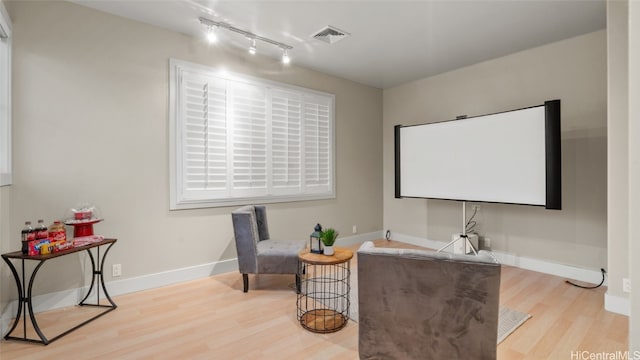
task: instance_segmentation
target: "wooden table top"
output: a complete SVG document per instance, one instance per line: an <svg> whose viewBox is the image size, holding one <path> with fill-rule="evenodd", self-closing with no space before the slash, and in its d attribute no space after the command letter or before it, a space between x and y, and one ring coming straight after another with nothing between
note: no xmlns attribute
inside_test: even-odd
<svg viewBox="0 0 640 360"><path fill-rule="evenodd" d="M304 262L308 264L319 265L333 265L343 263L350 260L353 256L353 252L347 248L334 247L334 255L325 255L321 254L311 253L308 248L303 249L299 254L299 259Z"/></svg>

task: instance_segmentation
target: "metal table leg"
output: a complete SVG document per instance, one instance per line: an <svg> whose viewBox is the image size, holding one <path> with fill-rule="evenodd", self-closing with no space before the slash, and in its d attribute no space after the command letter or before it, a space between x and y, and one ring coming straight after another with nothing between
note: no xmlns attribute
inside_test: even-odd
<svg viewBox="0 0 640 360"><path fill-rule="evenodd" d="M50 342L42 332L38 324L33 310L32 299L32 289L34 280L37 273L44 261L39 261L37 266L33 271L30 277L28 288L25 289L25 265L24 258L21 262L22 268L22 286L20 279L13 263L7 258L2 257L9 266L14 276L20 299L19 298L18 310L13 325L5 337L5 339L11 339L31 342L42 343L46 345ZM27 338L26 327L26 322L27 310L29 313L29 317L34 328L34 329L41 340ZM23 321L23 337L17 337L9 335L16 329L22 315ZM26 303L26 309L23 309L23 303Z"/></svg>

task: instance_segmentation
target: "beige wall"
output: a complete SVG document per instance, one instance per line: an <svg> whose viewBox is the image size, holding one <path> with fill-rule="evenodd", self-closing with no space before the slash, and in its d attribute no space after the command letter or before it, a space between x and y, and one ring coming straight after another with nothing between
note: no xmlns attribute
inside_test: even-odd
<svg viewBox="0 0 640 360"><path fill-rule="evenodd" d="M629 246L628 250L629 264L629 271L632 287L630 317L630 330L629 334L630 344L630 350L634 351L636 355L640 352L640 261L636 258L640 251L640 242L635 234L637 230L635 221L640 218L640 104L638 100L640 96L640 1L629 1L629 98L634 100L629 102L629 220Z"/></svg>
<svg viewBox="0 0 640 360"><path fill-rule="evenodd" d="M10 226L11 222L10 202L11 186L2 186L0 189L0 253L4 253L13 249L9 247L8 242L2 240L11 238ZM10 271L0 271L0 316L3 310L7 304L5 299L9 293L15 292L15 288ZM0 0L0 6L4 11L4 0ZM4 264L4 261L0 265L3 269L8 270Z"/></svg>
<svg viewBox="0 0 640 360"><path fill-rule="evenodd" d="M66 2L21 2L7 3L14 27L14 84L13 95L14 117L14 183L12 190L10 237L2 237L2 249L19 249L18 235L24 220L42 218L49 222L64 215L66 210L79 202L92 202L100 208L105 221L95 225L95 232L120 239L107 258L107 270L114 263L122 263L123 279L227 259L236 257L229 208L169 211L168 128L168 96L169 58L175 58L336 94L337 196L335 200L301 202L268 205L270 230L273 237L307 239L316 222L335 227L345 236L351 235L352 225L357 225L359 233L380 231L382 221L382 174L381 154L382 91L294 66L285 67L277 60L259 56L251 57L243 50L209 46L199 39L110 15ZM40 293L77 287L81 281L78 268L87 266L87 259L69 256L62 261L47 263L36 287ZM2 267L3 280L8 270Z"/></svg>
<svg viewBox="0 0 640 360"><path fill-rule="evenodd" d="M461 231L461 206L459 202L436 200L394 199L393 124L405 125L453 119L458 115L479 115L541 104L546 100L562 99L562 171L563 209L559 211L527 206L492 204L482 204L477 219L479 232L489 238L493 249L516 255L593 269L606 268L607 254L606 231L606 110L606 34L604 30L521 52L440 75L419 80L384 91L383 139L384 147L384 228L407 235L447 242L452 233ZM482 146L481 142L462 146Z"/></svg>

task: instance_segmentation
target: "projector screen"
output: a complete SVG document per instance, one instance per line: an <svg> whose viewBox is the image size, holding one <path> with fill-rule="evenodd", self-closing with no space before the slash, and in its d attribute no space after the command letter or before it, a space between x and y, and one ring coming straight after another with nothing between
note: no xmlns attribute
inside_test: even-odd
<svg viewBox="0 0 640 360"><path fill-rule="evenodd" d="M560 100L553 100L539 106L487 115L420 125L395 127L396 173L396 197L425 198L518 204L544 206L549 209L561 209L560 132Z"/></svg>

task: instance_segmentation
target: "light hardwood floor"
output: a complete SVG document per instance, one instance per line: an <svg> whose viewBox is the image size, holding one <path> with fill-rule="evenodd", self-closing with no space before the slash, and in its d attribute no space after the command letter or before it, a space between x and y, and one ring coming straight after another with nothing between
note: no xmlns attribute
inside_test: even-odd
<svg viewBox="0 0 640 360"><path fill-rule="evenodd" d="M274 275L250 276L250 292L242 293L242 276L234 272L156 289L115 297L118 309L47 346L2 340L0 344L0 359L250 359L358 359L358 325L352 321L341 331L331 334L315 334L302 329L296 319L296 298L292 276ZM498 346L498 359L571 359L571 351L588 351L594 353L624 351L628 348L628 318L604 311L603 299L606 288L584 290L569 285L561 278L503 265L500 303L534 316ZM38 314L40 324L46 335L51 337L80 322L96 309L75 307ZM414 247L393 241L379 240L376 246ZM354 256L351 266L355 272L357 260Z"/></svg>

